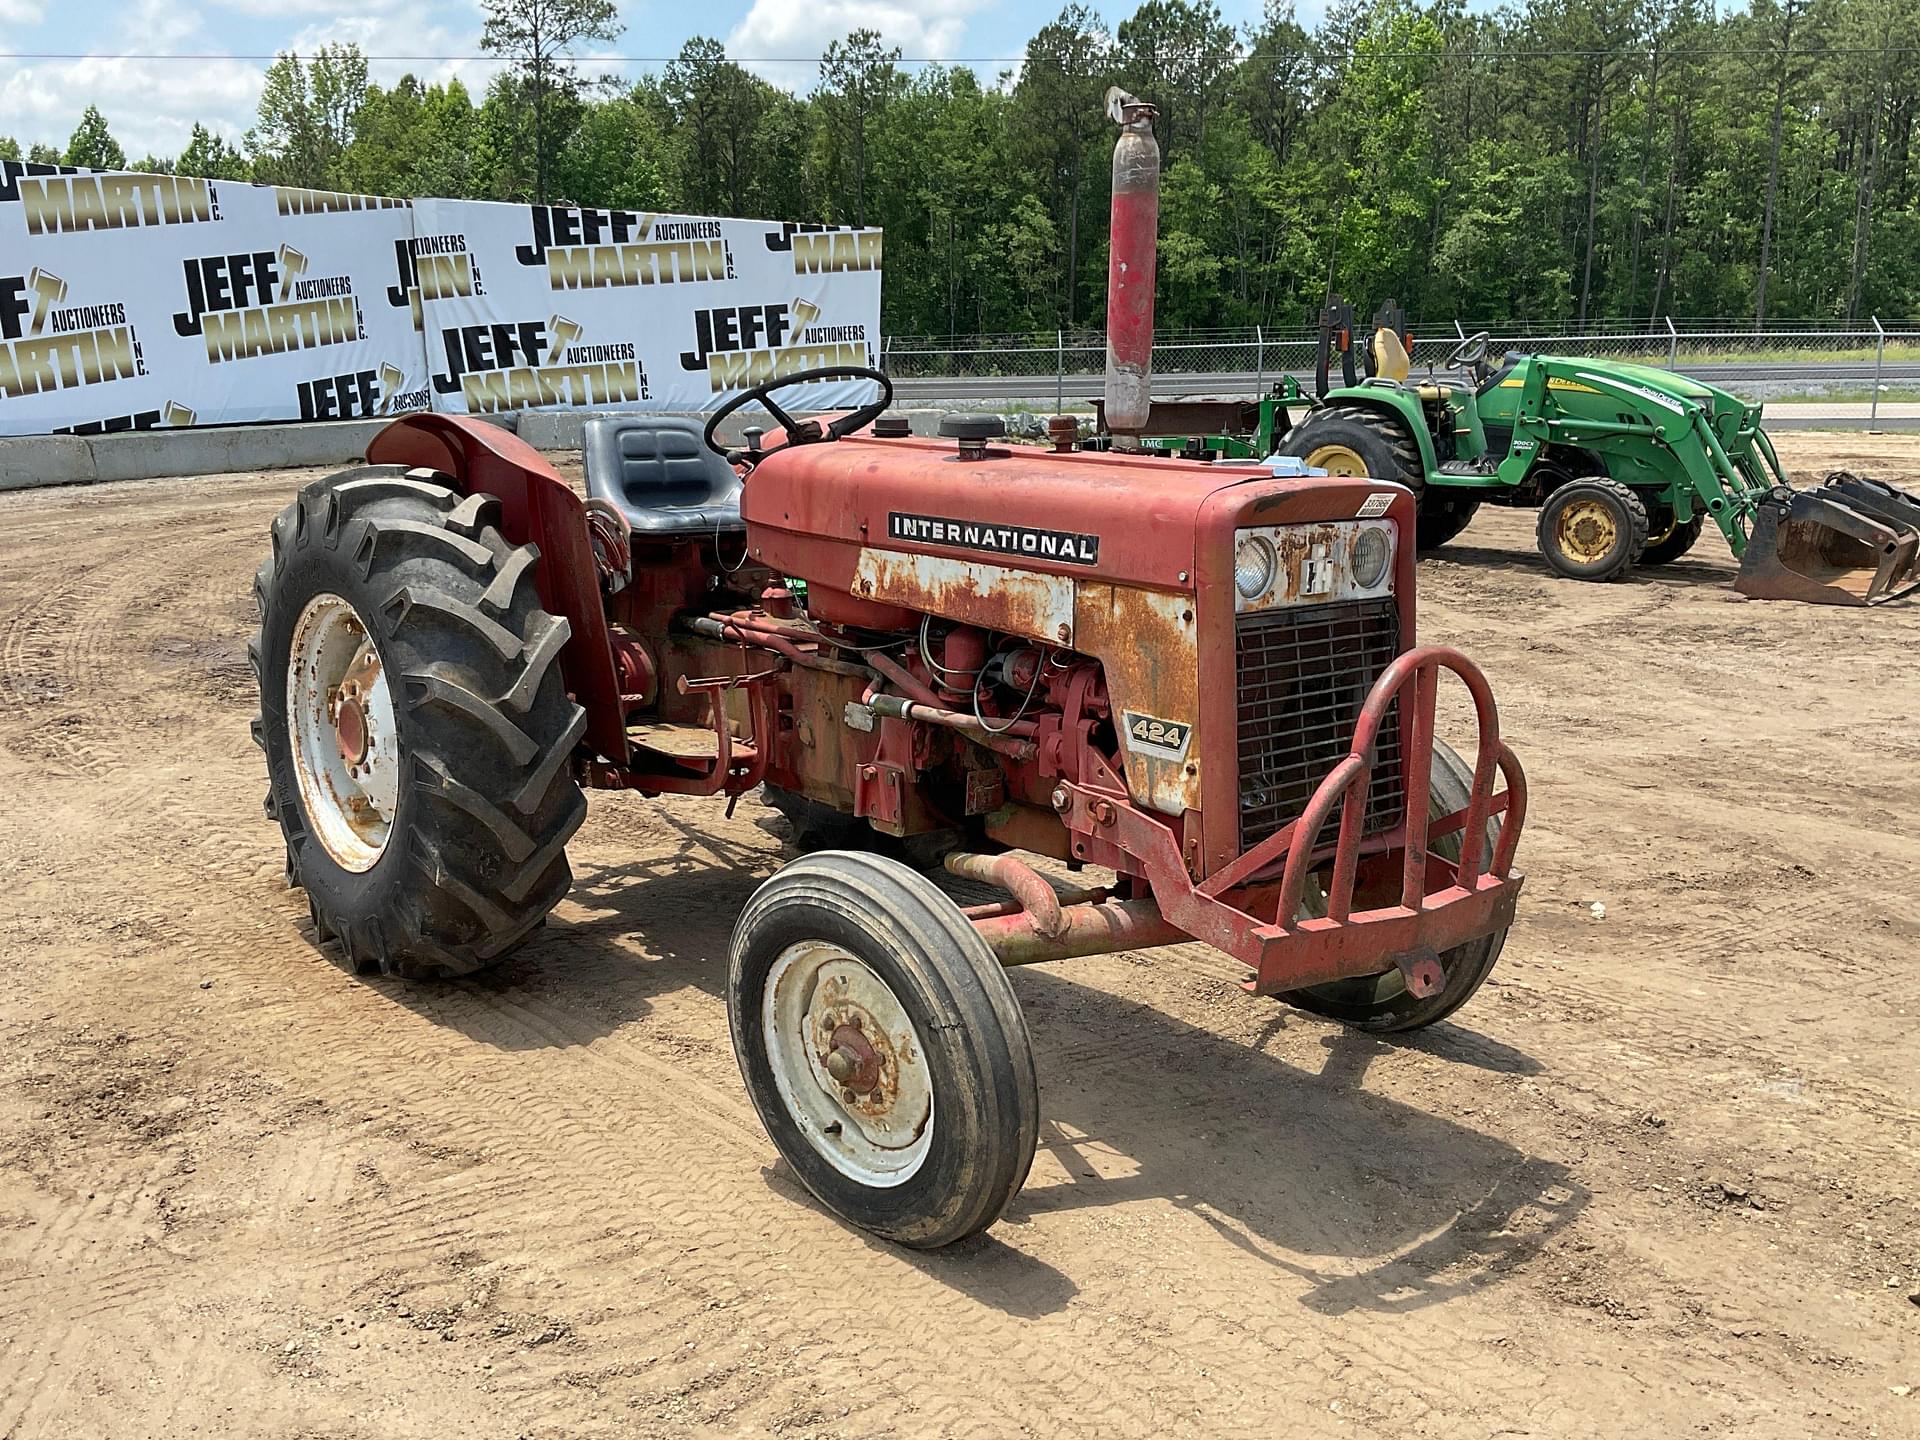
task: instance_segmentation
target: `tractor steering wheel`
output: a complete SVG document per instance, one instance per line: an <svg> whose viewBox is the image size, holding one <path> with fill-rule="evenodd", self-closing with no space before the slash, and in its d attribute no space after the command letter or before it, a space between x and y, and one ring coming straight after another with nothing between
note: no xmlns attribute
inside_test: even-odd
<svg viewBox="0 0 1920 1440"><path fill-rule="evenodd" d="M1461 369L1477 376L1486 364L1490 348L1490 332L1483 330L1461 340L1447 355L1441 363L1443 369Z"/></svg>
<svg viewBox="0 0 1920 1440"><path fill-rule="evenodd" d="M829 366L794 373L744 391L722 405L707 420L702 438L707 447L734 464L754 452L728 450L716 441L717 430L726 419L751 402L758 401L784 430L789 446L837 440L872 423L891 405L894 391L890 378L880 370L856 366ZM797 421L770 397L777 390L833 378L872 379L881 385L880 398L823 426L816 420Z"/></svg>

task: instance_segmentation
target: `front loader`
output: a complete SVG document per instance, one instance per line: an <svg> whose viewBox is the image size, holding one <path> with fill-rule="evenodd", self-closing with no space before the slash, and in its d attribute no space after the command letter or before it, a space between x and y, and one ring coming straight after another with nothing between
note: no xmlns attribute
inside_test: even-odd
<svg viewBox="0 0 1920 1440"><path fill-rule="evenodd" d="M1469 1000L1499 956L1523 880L1515 865L1528 793L1484 676L1457 650L1418 643L1411 491L1361 476L1278 477L1267 468L1007 446L997 418L949 416L936 440L911 437L880 371L786 373L732 398L704 424L649 414L593 422L584 499L517 436L467 417L409 415L376 436L364 466L307 485L280 516L256 580L261 741L291 882L306 892L316 935L351 970L427 978L479 971L533 935L571 885L566 851L593 788L661 798L765 793L820 850L786 864L743 907L727 957L728 1017L744 1083L780 1154L823 1205L849 1222L913 1247L942 1246L989 1226L1025 1181L1040 1125L1034 1057L1007 967L1201 940L1244 963L1247 989L1368 1030L1430 1026ZM853 374L879 393L852 414L798 420L780 402L784 387ZM1114 205L1151 206L1151 108L1121 97L1130 184ZM1465 685L1474 724L1463 756L1436 736L1436 692L1447 673ZM1138 328L1113 357L1111 394L1143 389L1151 356L1151 289ZM1151 274L1152 226L1116 227L1115 270ZM720 428L747 404L763 406L777 429L733 448ZM924 873L935 866L1003 897L963 907Z"/></svg>
<svg viewBox="0 0 1920 1440"><path fill-rule="evenodd" d="M1743 564L1735 587L1749 596L1864 606L1898 598L1920 586L1920 497L1838 471L1818 490L1793 489L1761 424L1762 407L1669 371L1624 362L1510 352L1494 366L1486 332L1462 339L1440 364L1459 380L1411 380L1404 316L1386 306L1363 348L1351 339L1351 313L1337 299L1322 316L1317 405L1275 445L1278 452L1332 472L1397 480L1419 492L1418 544L1423 551L1445 544L1465 529L1481 502L1538 507L1537 542L1550 567L1569 578L1610 581L1641 565L1668 564L1688 552L1710 520ZM1329 353L1340 355L1345 384L1328 386ZM1362 349L1364 378L1355 376L1354 350Z"/></svg>

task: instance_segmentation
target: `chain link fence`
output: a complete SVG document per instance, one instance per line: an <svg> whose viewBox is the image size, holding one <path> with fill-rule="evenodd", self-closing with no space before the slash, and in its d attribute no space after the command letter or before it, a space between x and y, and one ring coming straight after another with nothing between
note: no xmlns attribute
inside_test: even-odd
<svg viewBox="0 0 1920 1440"><path fill-rule="evenodd" d="M1888 381L1920 386L1920 319L1884 322L1875 316L1864 329L1821 322L1782 322L1760 329L1731 320L1598 321L1583 326L1461 322L1443 331L1415 331L1411 358L1416 369L1438 368L1462 340L1485 330L1493 359L1511 350L1643 363L1679 371L1718 384L1812 385L1869 391L1875 411ZM885 341L883 366L906 390L932 398L950 381L954 396L988 393L981 382L1008 380L1005 395L1044 399L1050 392L1058 405L1094 394L1105 363L1105 340L1099 331L1064 331L959 337L893 336ZM1193 394L1196 381L1224 391L1258 391L1287 373L1305 381L1314 370L1317 333L1313 328L1254 328L1164 332L1153 347L1156 384Z"/></svg>

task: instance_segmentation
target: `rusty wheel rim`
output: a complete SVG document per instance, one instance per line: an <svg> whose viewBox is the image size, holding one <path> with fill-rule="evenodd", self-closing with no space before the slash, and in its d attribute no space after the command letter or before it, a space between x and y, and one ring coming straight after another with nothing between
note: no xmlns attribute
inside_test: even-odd
<svg viewBox="0 0 1920 1440"><path fill-rule="evenodd" d="M310 600L295 625L289 649L286 695L292 757L303 810L319 843L333 861L349 872L364 873L377 863L387 848L400 793L400 759L394 710L384 667L363 621L347 600L324 592Z"/></svg>
<svg viewBox="0 0 1920 1440"><path fill-rule="evenodd" d="M1580 562L1595 563L1611 552L1617 541L1619 532L1614 514L1609 506L1597 499L1580 499L1566 506L1557 518L1556 535L1563 553Z"/></svg>
<svg viewBox="0 0 1920 1440"><path fill-rule="evenodd" d="M863 1185L886 1189L906 1182L923 1167L931 1146L934 1117L932 1077L921 1040L897 995L873 970L833 944L809 940L789 947L772 964L763 998L762 1019L769 1063L782 1102L811 1147L843 1174Z"/></svg>
<svg viewBox="0 0 1920 1440"><path fill-rule="evenodd" d="M1345 445L1329 444L1318 448L1305 457L1305 464L1312 467L1324 469L1331 475L1351 477L1368 477L1369 472L1364 461L1356 451Z"/></svg>

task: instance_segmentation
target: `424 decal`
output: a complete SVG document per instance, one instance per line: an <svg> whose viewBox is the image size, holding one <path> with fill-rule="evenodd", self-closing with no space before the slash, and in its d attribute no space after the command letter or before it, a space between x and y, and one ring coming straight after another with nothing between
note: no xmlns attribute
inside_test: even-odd
<svg viewBox="0 0 1920 1440"><path fill-rule="evenodd" d="M1176 760L1184 759L1190 743L1191 723L1168 720L1132 711L1123 711L1123 719L1130 748L1161 758Z"/></svg>

